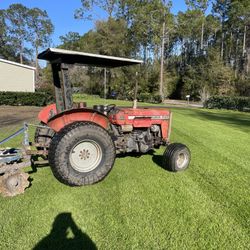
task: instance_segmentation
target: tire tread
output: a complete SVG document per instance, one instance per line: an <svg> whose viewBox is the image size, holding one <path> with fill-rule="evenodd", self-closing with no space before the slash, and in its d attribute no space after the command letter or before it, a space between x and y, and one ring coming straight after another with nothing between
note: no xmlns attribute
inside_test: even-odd
<svg viewBox="0 0 250 250"><path fill-rule="evenodd" d="M175 161L175 154L177 151L186 150L187 150L188 155L189 159L189 161L187 165L183 170L187 168L189 163L191 159L191 155L190 151L187 146L181 143L171 143L166 149L163 155L163 168L168 170L174 172L180 171L181 170L177 168Z"/></svg>
<svg viewBox="0 0 250 250"><path fill-rule="evenodd" d="M53 174L59 181L65 184L72 186L77 186L88 185L93 184L100 181L108 174L112 167L114 163L115 157L115 149L114 144L108 132L101 127L95 124L87 122L75 122L66 127L54 136L50 145L49 152L49 160ZM102 166L98 167L92 171L83 175L80 172L79 175L75 174L70 174L68 169L61 163L68 161L62 153L62 149L60 149L61 144L66 145L72 136L76 133L78 134L82 132L83 126L85 131L87 131L87 136L91 132L95 131L95 134L102 136L107 143L109 149L109 153L105 154L106 158L105 162Z"/></svg>

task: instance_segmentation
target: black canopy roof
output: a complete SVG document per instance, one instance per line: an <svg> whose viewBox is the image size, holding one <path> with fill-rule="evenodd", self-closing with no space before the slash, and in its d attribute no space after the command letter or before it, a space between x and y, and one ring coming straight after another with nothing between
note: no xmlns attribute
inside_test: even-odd
<svg viewBox="0 0 250 250"><path fill-rule="evenodd" d="M102 55L88 53L68 50L53 48L48 48L48 49L42 52L38 55L38 59L41 59L49 61L52 63L54 62L70 64L77 64L90 65L102 67L116 67L132 65L136 64L140 64L144 61L125 58L117 57Z"/></svg>

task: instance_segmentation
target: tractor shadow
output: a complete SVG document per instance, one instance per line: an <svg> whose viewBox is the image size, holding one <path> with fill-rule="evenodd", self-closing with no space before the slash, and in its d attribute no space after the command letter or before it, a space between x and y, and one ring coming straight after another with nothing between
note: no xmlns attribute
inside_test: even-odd
<svg viewBox="0 0 250 250"><path fill-rule="evenodd" d="M49 165L48 161L41 158L38 157L40 156L33 156L31 162L31 169L33 170L28 171L28 174L32 174L37 172L39 170L37 169L49 167Z"/></svg>
<svg viewBox="0 0 250 250"><path fill-rule="evenodd" d="M150 150L149 152L145 153L141 153L135 152L119 154L115 157L120 158L124 158L130 156L128 157L138 158L142 157L146 155L151 155L152 157L152 161L159 167L165 170L163 166L163 155L156 154L156 151L154 150Z"/></svg>
<svg viewBox="0 0 250 250"><path fill-rule="evenodd" d="M32 250L52 250L56 249L65 250L96 250L97 248L95 244L87 234L83 233L79 227L77 226L72 217L71 213L59 213L55 218L50 233L39 242L37 244Z"/></svg>
<svg viewBox="0 0 250 250"><path fill-rule="evenodd" d="M144 153L145 154L138 152L131 152L129 153L120 153L116 155L116 158L127 158L125 157L139 158L143 156L144 155L146 154Z"/></svg>
<svg viewBox="0 0 250 250"><path fill-rule="evenodd" d="M153 154L152 157L152 161L159 167L165 171L167 170L163 167L163 155L159 155Z"/></svg>

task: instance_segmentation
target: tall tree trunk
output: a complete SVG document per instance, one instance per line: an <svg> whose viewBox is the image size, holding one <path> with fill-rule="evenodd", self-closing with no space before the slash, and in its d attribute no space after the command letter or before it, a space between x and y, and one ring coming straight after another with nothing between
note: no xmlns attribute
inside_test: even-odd
<svg viewBox="0 0 250 250"><path fill-rule="evenodd" d="M230 61L232 58L232 50L233 38L233 34L234 33L230 32L230 40L229 51L229 55Z"/></svg>
<svg viewBox="0 0 250 250"><path fill-rule="evenodd" d="M221 22L221 33L222 31L221 40L221 54L220 52L221 56L220 54L222 61L224 57L224 38L225 40L224 26L225 18L223 14Z"/></svg>
<svg viewBox="0 0 250 250"><path fill-rule="evenodd" d="M201 39L200 44L201 42L200 49L202 51L204 47L204 19L202 20L201 35Z"/></svg>
<svg viewBox="0 0 250 250"><path fill-rule="evenodd" d="M236 42L235 55L235 78L237 78L238 72L238 48L239 40L237 36Z"/></svg>
<svg viewBox="0 0 250 250"><path fill-rule="evenodd" d="M20 46L20 56L19 54L20 59L20 63L23 64L23 45L21 41Z"/></svg>
<svg viewBox="0 0 250 250"><path fill-rule="evenodd" d="M246 70L246 74L248 75L250 71L250 48L247 48L247 55Z"/></svg>
<svg viewBox="0 0 250 250"><path fill-rule="evenodd" d="M243 43L242 56L243 58L246 52L246 37L247 27L245 24L244 29Z"/></svg>
<svg viewBox="0 0 250 250"><path fill-rule="evenodd" d="M225 36L224 31L222 31L221 44L221 54L220 52L221 56L222 61L223 60L224 54L224 34Z"/></svg>
<svg viewBox="0 0 250 250"><path fill-rule="evenodd" d="M161 61L160 74L160 78L159 95L161 96L162 102L164 97L163 88L163 79L164 63L164 56L165 40L165 21L163 22L162 33L162 39L161 56Z"/></svg>
<svg viewBox="0 0 250 250"><path fill-rule="evenodd" d="M144 56L143 60L145 64L147 61L147 45L143 45L143 58Z"/></svg>
<svg viewBox="0 0 250 250"><path fill-rule="evenodd" d="M39 72L38 57L38 47L37 45L35 49L36 53L35 63L36 67L35 78L36 83L35 84L39 83L38 82Z"/></svg>

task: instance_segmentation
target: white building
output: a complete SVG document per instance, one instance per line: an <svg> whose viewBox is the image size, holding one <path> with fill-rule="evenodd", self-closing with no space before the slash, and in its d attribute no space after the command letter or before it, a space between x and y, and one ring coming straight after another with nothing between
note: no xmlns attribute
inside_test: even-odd
<svg viewBox="0 0 250 250"><path fill-rule="evenodd" d="M35 90L35 68L33 67L14 62L2 59L0 59L0 91L4 91L23 92L34 92Z"/></svg>

